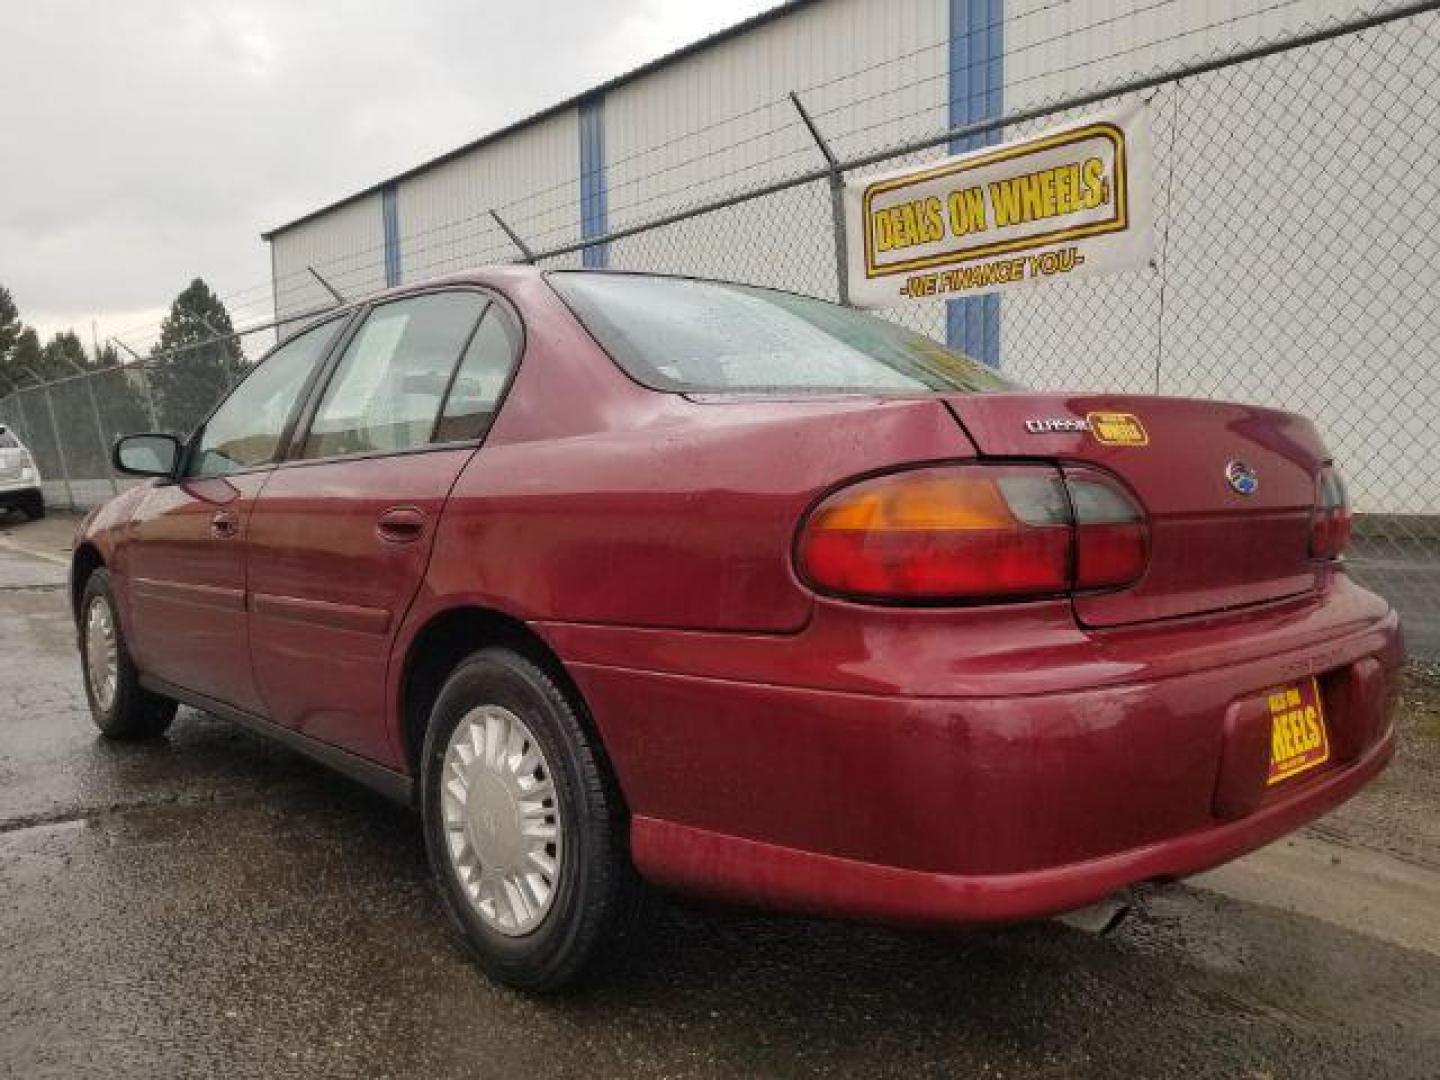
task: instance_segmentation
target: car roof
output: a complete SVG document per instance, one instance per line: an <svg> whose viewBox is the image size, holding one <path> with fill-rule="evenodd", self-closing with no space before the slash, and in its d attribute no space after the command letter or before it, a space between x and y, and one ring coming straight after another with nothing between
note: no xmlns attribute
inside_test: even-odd
<svg viewBox="0 0 1440 1080"><path fill-rule="evenodd" d="M642 277L704 282L726 285L742 285L746 283L701 275L625 269L565 267L545 268L522 263L484 265L452 274L392 287L347 300L343 306L337 305L333 310L337 312L389 299L456 285L476 285L490 287L503 291L507 285L518 285L531 283L553 272L613 277ZM808 295L770 286L749 286L798 295Z"/></svg>

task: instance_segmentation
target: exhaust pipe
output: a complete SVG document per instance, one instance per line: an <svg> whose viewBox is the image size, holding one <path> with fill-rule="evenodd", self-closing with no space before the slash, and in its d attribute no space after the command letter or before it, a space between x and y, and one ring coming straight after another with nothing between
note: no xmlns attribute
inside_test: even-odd
<svg viewBox="0 0 1440 1080"><path fill-rule="evenodd" d="M1054 917L1054 921L1095 936L1102 936L1111 932L1123 922L1134 905L1133 895L1127 890L1110 895L1094 904Z"/></svg>

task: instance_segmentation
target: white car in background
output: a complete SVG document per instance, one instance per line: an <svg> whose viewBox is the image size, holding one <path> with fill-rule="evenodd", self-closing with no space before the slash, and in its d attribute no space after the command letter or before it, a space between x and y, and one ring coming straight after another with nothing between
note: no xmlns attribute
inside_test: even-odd
<svg viewBox="0 0 1440 1080"><path fill-rule="evenodd" d="M32 456L13 431L0 423L0 515L10 509L21 510L31 521L43 517L45 510L40 474Z"/></svg>

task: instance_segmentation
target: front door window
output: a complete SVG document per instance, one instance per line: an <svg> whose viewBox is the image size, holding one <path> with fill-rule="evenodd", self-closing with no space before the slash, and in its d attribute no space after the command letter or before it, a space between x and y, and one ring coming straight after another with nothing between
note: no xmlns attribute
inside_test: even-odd
<svg viewBox="0 0 1440 1080"><path fill-rule="evenodd" d="M310 376L343 320L335 319L300 334L262 360L207 421L194 446L187 471L189 476L216 476L271 463L276 459L284 432Z"/></svg>

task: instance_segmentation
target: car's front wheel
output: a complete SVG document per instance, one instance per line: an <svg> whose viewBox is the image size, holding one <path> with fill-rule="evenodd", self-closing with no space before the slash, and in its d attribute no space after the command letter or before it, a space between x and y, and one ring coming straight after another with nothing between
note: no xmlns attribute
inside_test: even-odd
<svg viewBox="0 0 1440 1080"><path fill-rule="evenodd" d="M93 720L104 737L119 740L151 738L164 733L172 722L177 708L176 702L153 693L140 686L139 674L129 654L119 620L108 571L102 568L94 571L86 581L79 612L80 647L85 688Z"/></svg>
<svg viewBox="0 0 1440 1080"><path fill-rule="evenodd" d="M427 850L445 907L484 969L502 983L532 991L557 991L577 981L618 945L635 914L637 886L629 861L623 805L602 755L565 690L540 666L512 650L491 647L472 654L455 669L436 698L423 750L422 807Z"/></svg>

